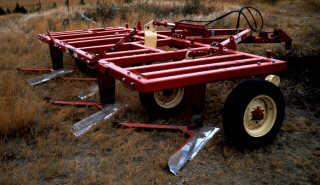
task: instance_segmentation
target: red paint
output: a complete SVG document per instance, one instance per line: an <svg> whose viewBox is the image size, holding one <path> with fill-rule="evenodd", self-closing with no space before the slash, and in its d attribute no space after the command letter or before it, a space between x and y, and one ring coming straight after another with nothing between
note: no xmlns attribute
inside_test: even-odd
<svg viewBox="0 0 320 185"><path fill-rule="evenodd" d="M17 70L26 71L48 71L52 72L55 70L51 68L29 68L21 67L16 69L19 69Z"/></svg>
<svg viewBox="0 0 320 185"><path fill-rule="evenodd" d="M102 110L103 108L103 107L100 103L92 102L80 102L64 101L50 101L50 103L57 105L66 105L81 106L95 106L99 109Z"/></svg>
<svg viewBox="0 0 320 185"><path fill-rule="evenodd" d="M277 60L238 51L236 46L240 43L276 43L285 42L288 46L292 40L282 30L278 29L268 32L262 32L257 36L252 36L251 29L208 29L204 26L177 22L173 23L163 22L155 22L155 26L163 26L171 29L164 31L158 31L157 48L150 48L144 45L144 32L140 30L141 24L138 23L138 29L134 29L126 27L114 27L58 32L52 32L45 34L40 34L38 38L47 43L53 42L62 51L68 50L81 61L95 66L98 72L98 79L101 98L104 92L108 94L113 87L114 79L117 79L131 88L143 92L148 92L173 88L190 86L223 80L269 74L281 71L286 68L286 61ZM193 59L185 60L187 51ZM173 48L170 51L164 50L161 47Z"/></svg>

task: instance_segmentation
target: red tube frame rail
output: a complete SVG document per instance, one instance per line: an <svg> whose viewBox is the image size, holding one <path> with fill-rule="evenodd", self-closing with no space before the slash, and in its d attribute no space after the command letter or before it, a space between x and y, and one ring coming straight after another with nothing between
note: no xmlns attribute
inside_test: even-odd
<svg viewBox="0 0 320 185"><path fill-rule="evenodd" d="M111 27L83 30L79 30L60 32L52 32L45 34L39 34L39 39L51 45L62 52L69 52L77 59L85 64L94 66L97 71L98 81L101 99L101 103L108 103L107 99L113 100L105 96L114 96L114 83L114 79L118 79L131 88L143 92L149 92L174 88L189 86L222 80L275 73L286 69L286 62L268 57L264 57L238 51L237 46L238 43L276 43L285 42L288 48L291 44L291 38L279 29L269 32L262 32L257 36L254 37L250 29L207 29L203 26L180 23L153 22L157 26L170 26L171 30L157 32L157 48L148 47L144 45L144 31L133 29L127 27ZM174 50L168 51L164 49L165 47L174 48Z"/></svg>
<svg viewBox="0 0 320 185"><path fill-rule="evenodd" d="M271 52L267 51L267 57L259 56L238 51L237 44L242 43L286 43L286 48L290 48L292 39L279 29L269 32L260 32L258 36L253 36L251 29L208 29L204 26L180 23L153 22L158 26L171 27L170 31L157 31L157 37L156 48L149 47L144 44L144 33L141 29L141 23L138 23L138 30L125 27L112 27L40 34L39 39L49 44L54 69L63 67L62 52L69 52L80 62L92 66L96 69L101 103L89 102L77 102L55 101L51 103L57 104L85 106L95 106L102 110L104 104L115 103L115 78L131 88L143 92L150 92L181 87L185 87L185 116L186 126L177 125L119 123L123 126L137 128L170 129L179 130L190 137L180 148L180 149L195 136L193 129L201 125L197 123L192 123L192 116L201 113L204 106L206 83L235 78L239 78L280 72L286 68L286 62L281 60L273 59Z"/></svg>

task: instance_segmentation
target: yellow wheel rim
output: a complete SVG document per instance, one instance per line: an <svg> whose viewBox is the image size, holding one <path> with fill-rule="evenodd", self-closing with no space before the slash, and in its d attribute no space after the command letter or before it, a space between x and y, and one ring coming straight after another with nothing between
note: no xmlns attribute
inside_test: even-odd
<svg viewBox="0 0 320 185"><path fill-rule="evenodd" d="M264 95L259 95L252 99L247 106L244 115L243 121L244 127L246 131L250 136L255 137L261 137L265 135L271 130L275 123L277 115L277 109L276 105L274 101L270 96Z"/></svg>
<svg viewBox="0 0 320 185"><path fill-rule="evenodd" d="M268 75L265 79L265 80L270 82L277 86L278 88L280 85L280 77L276 75Z"/></svg>
<svg viewBox="0 0 320 185"><path fill-rule="evenodd" d="M184 95L184 89L182 88L177 88L175 89L166 90L160 91L155 91L154 94L154 98L157 104L161 107L167 109L173 108L177 106L182 100Z"/></svg>

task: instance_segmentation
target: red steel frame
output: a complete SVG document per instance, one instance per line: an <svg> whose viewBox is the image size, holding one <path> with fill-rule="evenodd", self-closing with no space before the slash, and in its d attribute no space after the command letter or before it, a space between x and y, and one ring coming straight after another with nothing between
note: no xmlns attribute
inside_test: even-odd
<svg viewBox="0 0 320 185"><path fill-rule="evenodd" d="M45 34L39 34L39 39L50 45L52 61L56 69L63 67L61 56L63 52L71 53L77 60L95 68L97 71L97 76L101 101L102 104L113 103L115 100L115 79L117 79L131 88L143 92L149 92L169 89L181 87L192 87L188 91L193 92L201 84L223 80L269 74L283 71L286 67L286 62L272 58L268 52L268 57L259 56L238 51L237 46L238 43L276 43L285 42L288 49L291 46L292 39L279 29L268 32L260 32L258 36L253 36L251 29L208 29L201 25L195 25L176 22L177 23L154 22L155 25L160 26L171 27L171 30L163 31L157 31L157 49L144 45L144 33L141 29L141 24L138 24L138 30L126 27L111 27L83 30L79 30L60 32L49 32ZM190 123L190 114L186 113L187 123ZM166 51L164 47L174 48L174 50ZM199 93L204 95L205 88Z"/></svg>
<svg viewBox="0 0 320 185"><path fill-rule="evenodd" d="M180 130L190 138L179 148L181 148L195 136L191 119L194 114L200 114L204 106L206 83L235 78L239 78L280 72L286 68L286 62L272 58L269 50L266 57L259 56L238 51L237 43L276 43L285 42L288 49L291 45L292 39L279 29L271 32L262 32L257 36L253 36L251 29L207 29L203 26L181 23L153 22L158 26L173 27L168 31L157 31L157 37L156 48L149 47L144 44L144 32L140 30L142 25L138 22L138 30L125 27L112 27L40 34L39 39L49 44L54 69L63 68L62 52L69 52L79 61L92 66L96 69L101 103L55 101L51 102L56 104L95 106L101 110L104 104L115 103L115 78L131 88L143 92L150 92L181 87L185 87L185 97L186 109L185 116L186 126L177 125L120 123L120 125L136 128L151 128ZM176 48L167 52L164 47Z"/></svg>

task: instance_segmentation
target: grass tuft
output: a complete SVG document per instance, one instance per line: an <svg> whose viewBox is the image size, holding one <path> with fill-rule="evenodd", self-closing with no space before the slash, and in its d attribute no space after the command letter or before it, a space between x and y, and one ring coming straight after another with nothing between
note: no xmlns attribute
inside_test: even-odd
<svg viewBox="0 0 320 185"><path fill-rule="evenodd" d="M41 107L41 103L34 101L30 94L30 97L28 91L23 82L20 78L19 80L16 72L5 72L1 74L0 79L2 79L0 82L0 133L5 135L13 133L13 132L27 128L31 126L37 113L39 108Z"/></svg>

